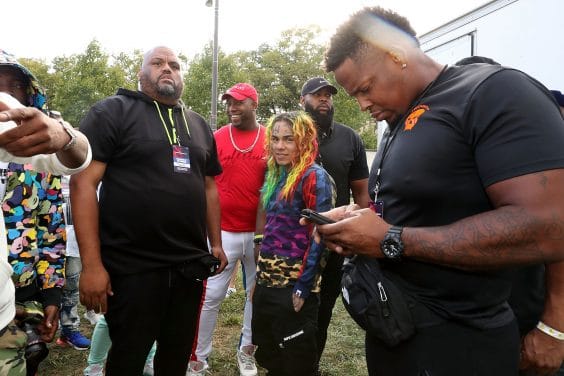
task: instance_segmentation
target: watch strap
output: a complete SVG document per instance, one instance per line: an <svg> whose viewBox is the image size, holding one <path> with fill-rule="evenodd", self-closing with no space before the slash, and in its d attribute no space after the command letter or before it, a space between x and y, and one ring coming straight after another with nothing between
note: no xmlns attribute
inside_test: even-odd
<svg viewBox="0 0 564 376"><path fill-rule="evenodd" d="M74 146L77 142L77 136L74 129L71 125L67 123L62 120L57 120L61 125L65 131L70 137L70 138L69 142L65 145L63 146L62 150L64 151L68 150Z"/></svg>
<svg viewBox="0 0 564 376"><path fill-rule="evenodd" d="M389 228L388 233L389 234L396 234L400 236L402 236L401 235L403 231L403 227L399 226L393 226L393 225Z"/></svg>

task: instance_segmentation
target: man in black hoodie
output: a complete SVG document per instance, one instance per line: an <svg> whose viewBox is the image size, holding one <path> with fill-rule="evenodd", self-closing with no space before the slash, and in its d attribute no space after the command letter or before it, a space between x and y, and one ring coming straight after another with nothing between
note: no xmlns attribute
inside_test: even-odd
<svg viewBox="0 0 564 376"><path fill-rule="evenodd" d="M83 265L80 286L81 302L89 309L105 313L112 344L106 366L106 375L141 375L147 354L156 339L158 346L154 363L156 374L177 375L185 373L196 327L204 279L214 272L221 273L227 262L221 245L219 200L214 178L221 170L211 129L200 115L186 108L180 100L184 86L179 61L175 53L167 47L156 47L145 54L139 76L139 92L119 89L117 94L95 104L83 120L80 127L92 144L93 160L89 168L71 180L72 212ZM98 203L95 190L101 181L102 185ZM209 238L211 255L206 242Z"/></svg>

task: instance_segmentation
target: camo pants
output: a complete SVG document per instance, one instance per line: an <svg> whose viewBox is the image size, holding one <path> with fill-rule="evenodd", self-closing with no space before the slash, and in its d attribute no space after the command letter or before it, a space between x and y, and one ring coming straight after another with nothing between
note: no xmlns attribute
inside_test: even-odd
<svg viewBox="0 0 564 376"><path fill-rule="evenodd" d="M26 376L26 370L24 354L26 341L26 334L12 321L7 326L0 330L0 375L13 376Z"/></svg>

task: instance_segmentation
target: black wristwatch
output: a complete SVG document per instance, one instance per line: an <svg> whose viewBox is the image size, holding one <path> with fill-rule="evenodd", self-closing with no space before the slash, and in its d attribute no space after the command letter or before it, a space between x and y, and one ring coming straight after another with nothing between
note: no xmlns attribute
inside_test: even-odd
<svg viewBox="0 0 564 376"><path fill-rule="evenodd" d="M394 259L400 258L402 256L404 249L404 245L401 238L403 227L396 226L392 226L388 231L383 240L381 241L380 246L382 252L387 258Z"/></svg>

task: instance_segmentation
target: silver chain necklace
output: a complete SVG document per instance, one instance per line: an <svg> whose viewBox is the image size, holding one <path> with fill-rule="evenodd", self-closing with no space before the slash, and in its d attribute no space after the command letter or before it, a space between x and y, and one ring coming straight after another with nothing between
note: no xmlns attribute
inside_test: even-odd
<svg viewBox="0 0 564 376"><path fill-rule="evenodd" d="M252 145L247 148L243 149L240 149L236 144L233 137L232 130L232 125L229 125L229 133L231 142L234 148L238 151L242 153L247 153L251 151L255 146L259 138L260 132L260 124L258 127L256 137Z"/></svg>

